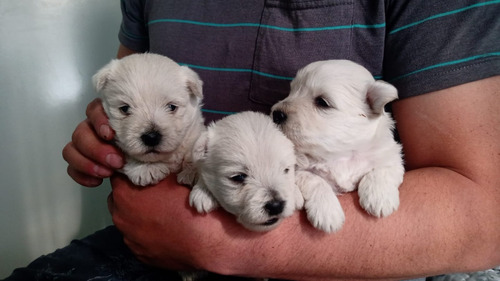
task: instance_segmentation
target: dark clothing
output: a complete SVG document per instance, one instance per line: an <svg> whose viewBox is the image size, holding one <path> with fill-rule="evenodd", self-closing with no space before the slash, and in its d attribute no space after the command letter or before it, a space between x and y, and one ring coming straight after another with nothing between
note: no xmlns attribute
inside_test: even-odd
<svg viewBox="0 0 500 281"><path fill-rule="evenodd" d="M164 270L147 266L136 259L132 253L126 246L123 241L123 236L114 226L110 226L87 237L81 240L75 240L68 246L52 253L41 257L32 262L28 267L24 268L16 269L11 276L3 281L100 281L182 281L180 275L175 271ZM206 274L198 281L239 281L250 280L246 278L224 276L213 274Z"/></svg>

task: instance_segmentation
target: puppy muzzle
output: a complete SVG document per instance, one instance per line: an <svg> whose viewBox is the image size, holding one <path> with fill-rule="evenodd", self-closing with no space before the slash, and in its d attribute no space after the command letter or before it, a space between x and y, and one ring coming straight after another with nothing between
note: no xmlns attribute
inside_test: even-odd
<svg viewBox="0 0 500 281"><path fill-rule="evenodd" d="M282 213L284 209L285 205L285 202L281 200L271 200L265 204L264 208L269 215L272 216L278 215Z"/></svg>
<svg viewBox="0 0 500 281"><path fill-rule="evenodd" d="M148 146L149 147L154 147L161 143L162 138L162 134L159 132L155 130L154 130L146 132L142 136L141 134L141 139L144 145Z"/></svg>
<svg viewBox="0 0 500 281"><path fill-rule="evenodd" d="M261 225L266 226L271 226L278 222L279 220L280 219L276 217L271 219L270 219Z"/></svg>

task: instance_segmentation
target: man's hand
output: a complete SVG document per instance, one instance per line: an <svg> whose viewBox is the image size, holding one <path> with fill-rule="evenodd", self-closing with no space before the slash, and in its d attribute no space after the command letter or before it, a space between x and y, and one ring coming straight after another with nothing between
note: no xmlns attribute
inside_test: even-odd
<svg viewBox="0 0 500 281"><path fill-rule="evenodd" d="M171 269L182 270L198 268L206 268L208 263L218 262L227 264L234 256L229 257L220 253L221 249L230 249L246 238L258 237L263 234L249 231L238 224L233 216L219 209L204 215L197 213L195 209L189 206L188 200L190 189L176 183L176 175L171 175L156 185L141 187L134 186L125 176L119 174L110 178L113 190L108 199L108 206L115 224L119 230L123 233L125 242L138 258L145 263Z"/></svg>
<svg viewBox="0 0 500 281"><path fill-rule="evenodd" d="M114 138L114 132L108 124L108 120L101 103L101 99L94 99L88 106L86 112L87 118L79 124L72 135L72 139L64 148L62 153L64 158L68 163L67 173L78 183L88 187L94 187L100 185L103 179L109 177L113 174L114 170L122 167L124 162L122 154L119 149L108 142Z"/></svg>

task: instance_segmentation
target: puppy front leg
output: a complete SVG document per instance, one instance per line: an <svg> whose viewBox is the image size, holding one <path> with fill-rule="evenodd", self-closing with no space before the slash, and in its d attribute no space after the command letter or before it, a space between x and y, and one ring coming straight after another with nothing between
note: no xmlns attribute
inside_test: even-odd
<svg viewBox="0 0 500 281"><path fill-rule="evenodd" d="M308 171L297 171L296 178L297 184L301 191L304 199L304 206L309 220L313 226L328 233L338 231L342 226L345 220L345 216L339 201L332 188L324 179Z"/></svg>
<svg viewBox="0 0 500 281"><path fill-rule="evenodd" d="M180 184L184 184L190 186L192 186L195 180L196 180L197 170L195 165L191 162L187 163L183 163L183 167L181 172L177 174L177 182Z"/></svg>
<svg viewBox="0 0 500 281"><path fill-rule="evenodd" d="M361 180L358 187L359 201L362 208L375 217L384 217L389 215L399 208L399 187L403 180L404 171L404 167L402 166L395 166L383 167L374 169L365 175Z"/></svg>
<svg viewBox="0 0 500 281"><path fill-rule="evenodd" d="M177 179L178 183L187 185L192 186L196 180L197 174L197 166L199 165L199 161L205 158L206 152L206 146L208 139L208 134L205 129L200 135L196 142L193 145L192 151L188 155L183 163L183 167L181 172L177 175Z"/></svg>
<svg viewBox="0 0 500 281"><path fill-rule="evenodd" d="M137 161L129 158L124 166L121 171L136 185L142 186L146 186L151 184L155 184L167 177L169 175L170 171L167 164L162 162L150 163L146 163Z"/></svg>
<svg viewBox="0 0 500 281"><path fill-rule="evenodd" d="M203 178L200 178L191 191L189 196L189 200L190 206L195 208L199 213L206 213L210 212L218 207L219 205L216 199L206 187L203 181Z"/></svg>

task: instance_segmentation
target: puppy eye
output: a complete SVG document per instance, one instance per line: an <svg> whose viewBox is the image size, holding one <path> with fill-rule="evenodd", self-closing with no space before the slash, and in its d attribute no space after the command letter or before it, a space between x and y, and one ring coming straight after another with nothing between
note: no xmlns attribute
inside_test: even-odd
<svg viewBox="0 0 500 281"><path fill-rule="evenodd" d="M243 173L235 175L231 177L230 176L230 180L237 183L243 183L247 177L247 175Z"/></svg>
<svg viewBox="0 0 500 281"><path fill-rule="evenodd" d="M288 174L289 172L289 168L287 168L284 170L284 174Z"/></svg>
<svg viewBox="0 0 500 281"><path fill-rule="evenodd" d="M178 107L177 105L171 104L167 104L167 106L166 106L169 111L174 112Z"/></svg>
<svg viewBox="0 0 500 281"><path fill-rule="evenodd" d="M129 115L130 115L129 109L130 111L130 106L127 104L126 104L120 107L119 108L120 112L124 113L123 114L128 116Z"/></svg>
<svg viewBox="0 0 500 281"><path fill-rule="evenodd" d="M330 105L329 104L323 97L319 96L317 97L316 97L314 101L316 106L320 108L330 108Z"/></svg>

